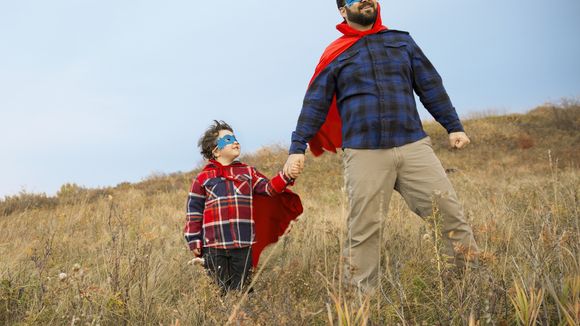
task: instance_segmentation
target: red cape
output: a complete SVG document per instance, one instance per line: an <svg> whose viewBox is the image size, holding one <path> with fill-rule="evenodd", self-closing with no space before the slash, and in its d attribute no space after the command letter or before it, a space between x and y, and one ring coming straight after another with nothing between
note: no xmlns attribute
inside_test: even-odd
<svg viewBox="0 0 580 326"><path fill-rule="evenodd" d="M296 219L304 211L301 202L300 197L286 188L285 192L273 197L261 195L255 195L253 198L253 217L255 224L255 243L252 247L252 264L255 268L258 264L261 252L267 246L278 241L279 237L283 235L288 227L291 221Z"/></svg>
<svg viewBox="0 0 580 326"><path fill-rule="evenodd" d="M252 246L252 263L253 267L257 267L262 250L269 245L276 242L286 231L289 226L291 221L296 219L303 211L302 203L299 196L286 188L285 191L273 197L255 194L252 202L255 231L255 242ZM203 171L212 170L216 170L217 176L223 176L223 166L217 161L211 160L211 164L206 165ZM248 166L240 162L235 162L234 164L241 166Z"/></svg>
<svg viewBox="0 0 580 326"><path fill-rule="evenodd" d="M365 31L360 31L351 27L345 22L340 23L335 27L344 35L331 43L325 50L315 70L314 74L309 83L309 86L322 70L346 50L366 35L374 34L387 29L387 27L382 25L382 21L380 13L380 6L377 2L377 17L371 30ZM324 153L324 150L330 151L336 153L336 148L342 147L342 125L336 104L336 97L334 96L327 115L326 120L318 132L309 142L310 150L314 156L319 156Z"/></svg>

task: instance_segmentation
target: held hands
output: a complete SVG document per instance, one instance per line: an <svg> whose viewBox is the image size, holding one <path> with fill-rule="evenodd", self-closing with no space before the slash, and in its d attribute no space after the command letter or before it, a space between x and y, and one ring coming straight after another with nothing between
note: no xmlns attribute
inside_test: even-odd
<svg viewBox="0 0 580 326"><path fill-rule="evenodd" d="M290 154L284 166L283 171L284 175L293 179L296 179L302 172L304 168L305 154Z"/></svg>
<svg viewBox="0 0 580 326"><path fill-rule="evenodd" d="M302 171L302 168L299 162L294 162L290 169L290 174L296 176L292 178L294 179L300 175Z"/></svg>
<svg viewBox="0 0 580 326"><path fill-rule="evenodd" d="M460 149L464 147L470 143L470 140L467 135L463 132L453 132L449 134L449 140L451 148L455 148Z"/></svg>

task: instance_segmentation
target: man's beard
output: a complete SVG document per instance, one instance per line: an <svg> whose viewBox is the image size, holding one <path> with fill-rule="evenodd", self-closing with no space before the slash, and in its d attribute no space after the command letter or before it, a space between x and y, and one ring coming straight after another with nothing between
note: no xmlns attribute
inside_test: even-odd
<svg viewBox="0 0 580 326"><path fill-rule="evenodd" d="M349 10L347 6L346 11L346 12L348 20L351 22L358 24L362 26L366 26L374 24L375 20L376 20L377 14L376 6L374 6L374 10L371 14L367 14L360 12L354 12Z"/></svg>

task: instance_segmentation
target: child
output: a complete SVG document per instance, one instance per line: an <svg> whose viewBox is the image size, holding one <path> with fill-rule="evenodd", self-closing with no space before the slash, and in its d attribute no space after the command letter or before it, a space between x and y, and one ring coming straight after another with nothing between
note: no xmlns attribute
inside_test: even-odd
<svg viewBox="0 0 580 326"><path fill-rule="evenodd" d="M187 208L187 221L184 234L190 248L195 256L204 258L205 266L224 292L233 289L241 290L246 284L250 276L250 268L252 264L252 246L255 241L255 228L253 216L253 194L273 196L284 192L287 186L293 183L292 179L280 172L270 181L254 168L242 163L237 160L241 152L240 145L233 134L233 130L226 122L214 120L214 124L210 126L198 142L202 154L209 162L193 181L189 194ZM292 174L299 174L299 167L292 167Z"/></svg>

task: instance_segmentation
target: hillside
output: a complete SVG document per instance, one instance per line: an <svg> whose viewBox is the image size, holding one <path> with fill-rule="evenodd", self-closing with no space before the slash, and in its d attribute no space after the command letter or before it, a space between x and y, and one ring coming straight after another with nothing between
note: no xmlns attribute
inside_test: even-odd
<svg viewBox="0 0 580 326"><path fill-rule="evenodd" d="M425 128L462 201L478 242L483 251L481 269L451 282L445 278L448 267L437 268L433 260L441 249L428 225L411 213L398 195L394 196L383 226L381 291L367 299L342 288L338 278L339 255L344 236L346 207L340 155L307 156L306 169L293 188L303 199L305 212L282 241L265 252L255 280L256 292L248 297L234 294L221 298L200 267L187 264L191 257L182 238L185 202L190 181L197 171L152 176L141 182L100 189L86 189L73 184L64 185L55 197L25 193L4 198L0 203L0 227L4 236L0 241L0 324L37 325L108 325L131 324L179 325L223 324L230 318L241 325L304 324L363 324L366 319L377 325L408 324L509 324L536 316L542 324L574 324L580 322L580 222L579 218L580 106L576 103L556 106L546 105L524 114L477 117L463 122L472 140L470 147L460 151L448 149L444 129L434 123L426 123ZM287 155L281 146L268 146L242 157L243 161L255 166L266 175L272 175L281 168Z"/></svg>

